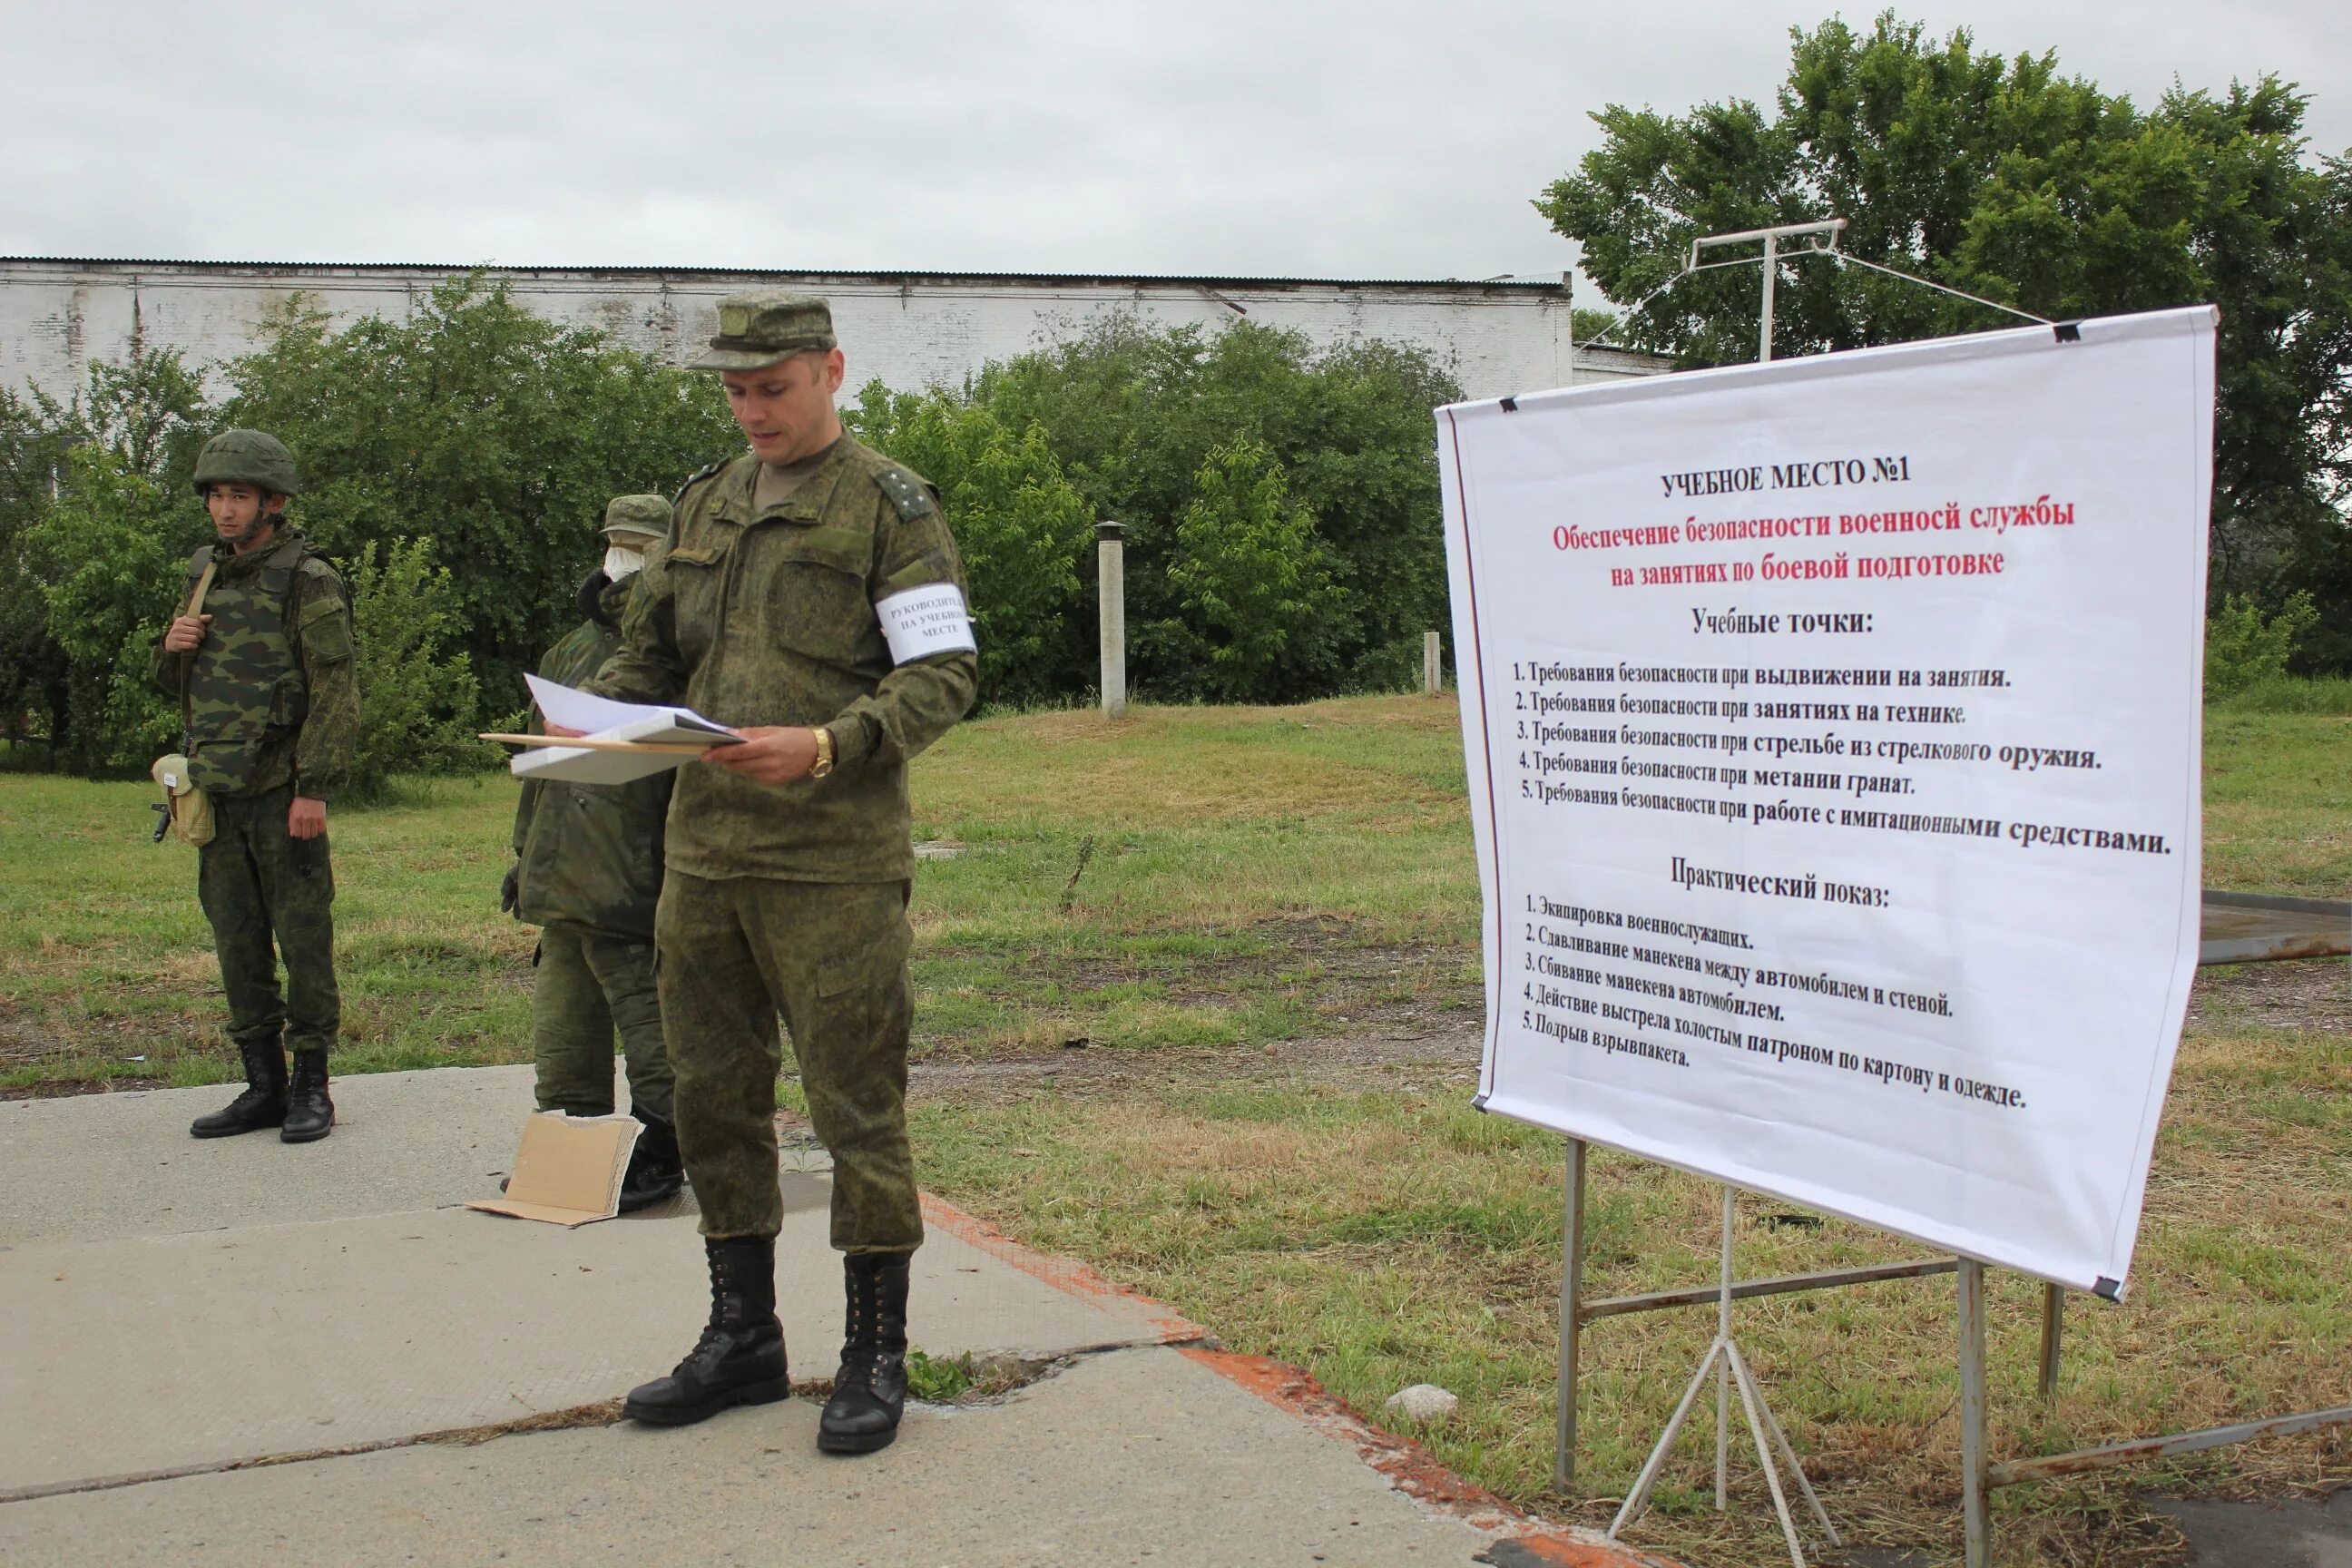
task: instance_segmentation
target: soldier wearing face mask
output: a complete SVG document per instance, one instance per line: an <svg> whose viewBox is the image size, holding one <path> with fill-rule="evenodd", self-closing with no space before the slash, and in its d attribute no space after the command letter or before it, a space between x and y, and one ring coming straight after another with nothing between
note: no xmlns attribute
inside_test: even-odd
<svg viewBox="0 0 2352 1568"><path fill-rule="evenodd" d="M517 858L502 888L502 908L542 929L531 1005L538 1109L586 1117L613 1113L614 1036L625 1054L633 1114L644 1125L624 1180L619 1207L626 1213L677 1194L684 1176L672 1116L672 1083L654 973L654 913L663 882L665 821L676 774L667 772L625 784L602 785L534 780L524 783L511 842ZM544 679L574 686L596 671L619 643L619 629L646 552L667 533L672 508L657 495L614 497L605 510L604 563L582 584L577 601L584 621L549 650L538 671Z"/></svg>

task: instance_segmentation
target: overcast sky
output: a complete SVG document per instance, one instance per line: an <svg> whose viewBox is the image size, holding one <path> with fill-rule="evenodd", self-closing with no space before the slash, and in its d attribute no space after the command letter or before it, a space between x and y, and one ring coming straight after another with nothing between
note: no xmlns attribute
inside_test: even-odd
<svg viewBox="0 0 2352 1568"><path fill-rule="evenodd" d="M1787 69L1788 29L1832 14L1820 0L1651 0L1651 4L1322 3L686 5L184 3L0 0L0 254L334 261L1465 278L1559 271L1573 256L1528 204L1597 141L1588 112L1612 101L1678 111L1705 100L1769 97ZM1913 0L1901 13L2005 54L2056 48L2063 68L2147 103L2173 83L2214 89L2273 69L2304 85L2315 148L2341 153L2352 141L2352 29L2329 0ZM1842 13L1866 29L1875 4Z"/></svg>

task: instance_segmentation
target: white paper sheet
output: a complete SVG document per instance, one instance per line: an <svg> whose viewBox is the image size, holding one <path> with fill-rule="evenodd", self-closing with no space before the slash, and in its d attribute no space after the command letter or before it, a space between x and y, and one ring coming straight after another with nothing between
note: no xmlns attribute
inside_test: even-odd
<svg viewBox="0 0 2352 1568"><path fill-rule="evenodd" d="M526 681L541 713L552 723L602 739L670 744L733 744L730 730L685 708L618 702L527 674ZM524 749L509 760L510 772L517 776L587 784L623 784L666 771L695 758L679 754L620 752L598 748L536 747Z"/></svg>
<svg viewBox="0 0 2352 1568"><path fill-rule="evenodd" d="M2078 342L2042 328L1454 405L1437 418L1465 740L1486 915L1485 1107L2085 1289L2118 1293L2131 1259L2151 1152L2198 952L2202 637L2214 383L2214 312L2202 308L2081 322Z"/></svg>
<svg viewBox="0 0 2352 1568"><path fill-rule="evenodd" d="M663 705L626 703L604 698L528 674L525 679L537 707L551 723L593 735L656 718L668 720L676 739L682 742L729 732L729 729L688 709ZM633 733L630 738L650 740L668 731L653 731Z"/></svg>

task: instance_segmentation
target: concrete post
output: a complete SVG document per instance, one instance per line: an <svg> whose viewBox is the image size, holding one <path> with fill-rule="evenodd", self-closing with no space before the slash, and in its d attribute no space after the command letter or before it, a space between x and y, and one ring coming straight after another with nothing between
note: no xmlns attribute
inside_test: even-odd
<svg viewBox="0 0 2352 1568"><path fill-rule="evenodd" d="M1423 652L1423 680L1425 696L1440 696L1444 689L1444 677L1441 637L1437 631L1433 630L1424 633Z"/></svg>
<svg viewBox="0 0 2352 1568"><path fill-rule="evenodd" d="M1115 521L1097 523L1098 613L1102 711L1107 718L1123 718L1127 706L1123 584L1123 526Z"/></svg>

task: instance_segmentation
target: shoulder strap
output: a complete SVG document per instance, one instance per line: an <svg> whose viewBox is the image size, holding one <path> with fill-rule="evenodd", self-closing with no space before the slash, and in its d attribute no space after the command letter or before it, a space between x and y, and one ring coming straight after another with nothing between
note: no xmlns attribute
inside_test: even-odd
<svg viewBox="0 0 2352 1568"><path fill-rule="evenodd" d="M930 489L903 468L891 464L874 473L875 482L881 488L903 520L911 521L934 510Z"/></svg>
<svg viewBox="0 0 2352 1568"><path fill-rule="evenodd" d="M720 472L727 465L727 460L711 463L698 470L688 478L673 495L673 508L697 484Z"/></svg>
<svg viewBox="0 0 2352 1568"><path fill-rule="evenodd" d="M193 747L192 700L190 687L195 651L192 649L180 658L179 689L183 717L183 754ZM200 615L205 599L215 577L217 566L210 546L205 546L195 553L203 563L184 615L193 617Z"/></svg>
<svg viewBox="0 0 2352 1568"><path fill-rule="evenodd" d="M179 750L185 754L195 743L195 706L188 696L188 680L195 670L195 647L179 656ZM188 565L196 566L195 586L188 595L188 616L205 615L205 595L212 592L212 580L222 567L212 556L212 545L198 545L194 554L188 558Z"/></svg>

